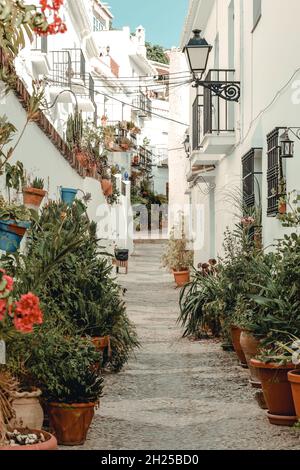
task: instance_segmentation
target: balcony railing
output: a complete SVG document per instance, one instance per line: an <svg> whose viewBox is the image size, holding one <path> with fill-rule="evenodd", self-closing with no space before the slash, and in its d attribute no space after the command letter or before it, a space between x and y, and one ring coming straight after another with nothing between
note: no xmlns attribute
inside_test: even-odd
<svg viewBox="0 0 300 470"><path fill-rule="evenodd" d="M223 133L227 133L234 132L235 112L235 103L227 101L218 96L214 91L204 88L202 94L197 95L193 105L193 138L192 140L193 150L200 150L203 139L206 134L214 134L219 135ZM234 81L234 70L213 70L215 69L209 71L204 81L210 81L227 82Z"/></svg>
<svg viewBox="0 0 300 470"><path fill-rule="evenodd" d="M133 108L133 112L134 111L141 117L149 117L151 112L152 108L151 100L142 92L140 90L139 96L134 100L133 104L135 108Z"/></svg>
<svg viewBox="0 0 300 470"><path fill-rule="evenodd" d="M86 73L86 66L85 59L83 53L81 49L67 49L69 50L52 51L50 52L51 70L52 80L57 84L63 86L71 86L72 81L82 81L84 85L88 85L88 76Z"/></svg>

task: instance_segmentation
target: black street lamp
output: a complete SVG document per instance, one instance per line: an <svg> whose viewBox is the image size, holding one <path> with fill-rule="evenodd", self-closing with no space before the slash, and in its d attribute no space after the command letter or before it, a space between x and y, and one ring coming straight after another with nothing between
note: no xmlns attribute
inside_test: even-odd
<svg viewBox="0 0 300 470"><path fill-rule="evenodd" d="M184 48L183 51L185 53L190 70L193 75L194 82L194 86L197 87L201 86L214 92L218 96L227 101L234 101L238 102L240 97L240 82L234 81L216 81L202 80L203 75L206 70L208 61L212 46L208 44L206 40L200 36L201 31L197 29L193 30L194 36Z"/></svg>
<svg viewBox="0 0 300 470"><path fill-rule="evenodd" d="M212 46L208 44L204 38L201 38L201 31L197 29L193 30L194 37L190 39L189 43L185 47L183 50L186 56L190 69L193 74L200 74L201 78L206 69L209 56L212 49Z"/></svg>
<svg viewBox="0 0 300 470"><path fill-rule="evenodd" d="M294 141L291 140L289 136L289 131L287 128L282 135L280 139L281 154L281 158L293 158L294 156Z"/></svg>

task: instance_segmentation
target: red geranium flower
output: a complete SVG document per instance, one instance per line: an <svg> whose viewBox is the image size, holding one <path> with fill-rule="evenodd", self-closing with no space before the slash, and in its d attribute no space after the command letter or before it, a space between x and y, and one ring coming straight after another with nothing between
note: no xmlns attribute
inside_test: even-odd
<svg viewBox="0 0 300 470"><path fill-rule="evenodd" d="M37 324L42 324L43 320L43 315L40 309L39 298L32 294L33 293L29 293L21 296L20 300L15 303L14 325L17 330L26 333L31 333L33 330L33 326Z"/></svg>
<svg viewBox="0 0 300 470"><path fill-rule="evenodd" d="M0 321L4 321L2 320L4 319L7 307L6 301L4 299L0 299Z"/></svg>

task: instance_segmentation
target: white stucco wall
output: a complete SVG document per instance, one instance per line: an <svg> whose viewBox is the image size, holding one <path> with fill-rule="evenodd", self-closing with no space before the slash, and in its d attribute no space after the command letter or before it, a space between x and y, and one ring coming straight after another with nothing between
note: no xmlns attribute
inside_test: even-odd
<svg viewBox="0 0 300 470"><path fill-rule="evenodd" d="M170 228L177 223L179 211L185 211L189 206L189 198L185 193L187 189L186 174L186 169L187 159L183 145L185 138L185 133L188 127L174 122L170 122L169 127L169 179L170 183L169 194L169 226ZM185 86L170 89L170 95L169 99L170 107L170 118L183 123L189 123L189 86ZM186 72L187 67L184 56L177 48L170 51L170 74L180 72Z"/></svg>
<svg viewBox="0 0 300 470"><path fill-rule="evenodd" d="M265 247L271 246L275 240L282 237L289 229L284 228L276 218L267 217L267 134L277 127L300 127L299 111L300 101L300 63L294 51L299 48L300 42L298 18L300 14L300 1L291 0L284 7L281 0L262 0L262 17L253 31L253 2L246 0L218 0L200 1L190 0L190 16L185 24L182 47L192 35L192 29L198 27L208 42L214 46L207 69L214 68L230 68L234 57L235 79L241 81L241 96L239 104L235 104L235 144L231 153L223 158L217 166L215 172L215 202L213 208L209 201L209 197L204 197L198 187L192 190L192 202L194 214L200 201L203 206L197 209L205 212L204 227L200 227L200 232L205 234L202 248L195 244L196 252L196 260L204 258L215 251L215 256L222 254L223 249L224 231L227 226L232 227L236 221L234 208L229 193L242 188L241 173L241 158L253 147L262 147L262 189L263 233ZM300 190L299 174L300 170L300 143L295 137L295 157L287 162L287 191ZM234 50L232 39L232 23L230 23L230 10L234 5ZM191 104L195 95L195 89L190 89L189 120L191 124ZM216 53L216 38L219 42L219 58ZM273 41L278 35L283 40ZM215 216L215 224L211 223ZM207 159L209 155L202 154Z"/></svg>

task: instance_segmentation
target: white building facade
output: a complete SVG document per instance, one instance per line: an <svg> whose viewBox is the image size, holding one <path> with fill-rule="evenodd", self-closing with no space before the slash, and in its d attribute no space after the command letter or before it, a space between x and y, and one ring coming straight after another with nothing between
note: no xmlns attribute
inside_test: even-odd
<svg viewBox="0 0 300 470"><path fill-rule="evenodd" d="M133 228L130 204L130 179L133 156L142 153L144 160L138 160L137 169L146 170L152 163L148 149L143 149L143 139L148 135L144 128L151 119L152 102L146 88L154 89L156 82L156 69L146 57L145 32L142 26L137 27L134 36L126 26L121 30L112 30L113 16L106 4L98 0L65 0L61 14L67 26L67 33L36 38L34 42L23 49L15 61L15 69L25 93L33 94L33 83L44 82L47 105L40 122L30 124L11 162L21 161L27 173L44 179L49 199L60 199L60 187L71 187L90 194L89 213L91 218L99 223L99 235L109 243L114 242L121 247L133 249ZM101 177L97 175L90 177L85 170L68 149L66 143L66 128L68 117L74 112L76 104L83 115L84 120L89 120L99 126L116 125L120 122L133 122L135 126L141 129L141 135L125 134L132 142L132 147L127 151L119 148L112 152L108 152L108 161L118 169L115 182L120 194L120 205L112 207L108 204L101 187ZM22 93L12 93L1 101L2 115L6 114L11 122L20 130L27 118L22 105ZM153 146L162 139L153 137ZM6 191L3 180L1 190Z"/></svg>
<svg viewBox="0 0 300 470"><path fill-rule="evenodd" d="M195 29L201 29L202 35L213 47L203 79L221 81L240 81L241 96L238 103L225 101L213 92L201 88L190 88L189 116L190 128L190 153L189 166L186 176L191 197L192 236L194 240L195 262L204 262L223 253L224 230L237 222L237 211L234 205L234 197L240 193L244 205L261 207L262 213L261 223L264 247L269 247L289 229L284 228L278 217L280 198L287 193L300 190L299 172L300 168L300 143L297 137L290 132L290 136L295 142L295 158L281 159L281 137L285 128L296 128L300 127L299 108L300 65L294 52L300 44L298 29L298 19L300 12L300 3L296 0L290 0L284 8L281 0L191 0L188 15L182 36L181 49L187 44ZM184 172L184 165L180 165L182 177Z"/></svg>

